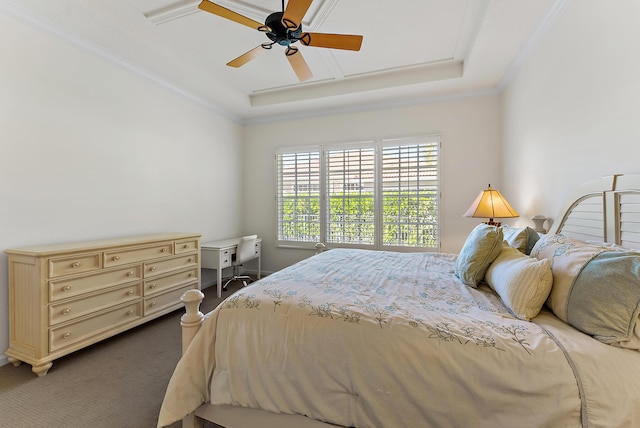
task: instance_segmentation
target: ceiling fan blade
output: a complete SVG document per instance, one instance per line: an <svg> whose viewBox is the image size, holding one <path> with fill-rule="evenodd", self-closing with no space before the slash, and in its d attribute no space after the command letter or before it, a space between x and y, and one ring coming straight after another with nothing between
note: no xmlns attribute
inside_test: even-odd
<svg viewBox="0 0 640 428"><path fill-rule="evenodd" d="M238 57L231 61L226 64L228 66L238 68L242 66L256 57L263 51L265 50L262 45L256 47Z"/></svg>
<svg viewBox="0 0 640 428"><path fill-rule="evenodd" d="M213 3L207 0L203 0L199 5L198 8L205 11L236 22L257 30L258 30L265 25L253 20L233 11Z"/></svg>
<svg viewBox="0 0 640 428"><path fill-rule="evenodd" d="M299 27L303 19L313 0L289 0L283 15L282 21L286 28L293 29Z"/></svg>
<svg viewBox="0 0 640 428"><path fill-rule="evenodd" d="M293 48L289 47L285 52L287 58L298 78L301 83L311 78L313 75L302 55L297 48Z"/></svg>
<svg viewBox="0 0 640 428"><path fill-rule="evenodd" d="M359 35L331 34L327 33L303 33L300 38L300 42L307 46L348 50L359 51L363 40L363 36Z"/></svg>

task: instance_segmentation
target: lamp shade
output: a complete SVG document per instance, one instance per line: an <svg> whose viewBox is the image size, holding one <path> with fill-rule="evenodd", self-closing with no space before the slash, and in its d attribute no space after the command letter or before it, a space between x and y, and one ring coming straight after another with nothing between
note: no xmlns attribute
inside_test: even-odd
<svg viewBox="0 0 640 428"><path fill-rule="evenodd" d="M489 184L488 188L480 192L480 193L471 206L464 215L465 217L484 218L488 218L489 220L487 224L499 226L500 224L493 221L494 218L510 218L519 217L519 215L511 206L503 196L497 189L493 189Z"/></svg>

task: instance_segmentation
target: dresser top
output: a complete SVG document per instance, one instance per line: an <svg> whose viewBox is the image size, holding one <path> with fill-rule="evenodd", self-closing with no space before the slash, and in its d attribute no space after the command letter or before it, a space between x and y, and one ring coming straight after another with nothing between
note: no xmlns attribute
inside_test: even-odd
<svg viewBox="0 0 640 428"><path fill-rule="evenodd" d="M195 238L199 238L202 234L194 233L159 233L157 234L152 234L97 240L63 243L47 245L41 245L10 249L5 250L6 254L37 256L44 256L62 254L70 252L100 250L107 248L111 248L132 245L140 245L149 244L160 241L175 240Z"/></svg>

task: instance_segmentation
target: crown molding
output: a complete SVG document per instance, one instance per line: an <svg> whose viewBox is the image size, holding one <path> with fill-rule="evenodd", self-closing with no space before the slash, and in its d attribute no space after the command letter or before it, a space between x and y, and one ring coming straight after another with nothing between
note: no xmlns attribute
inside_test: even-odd
<svg viewBox="0 0 640 428"><path fill-rule="evenodd" d="M0 10L31 26L48 33L80 49L98 56L110 63L118 66L144 79L184 97L201 106L217 114L237 123L242 123L242 118L230 113L219 106L193 94L166 80L118 56L106 51L82 38L49 22L34 16L26 11L2 0L0 0Z"/></svg>

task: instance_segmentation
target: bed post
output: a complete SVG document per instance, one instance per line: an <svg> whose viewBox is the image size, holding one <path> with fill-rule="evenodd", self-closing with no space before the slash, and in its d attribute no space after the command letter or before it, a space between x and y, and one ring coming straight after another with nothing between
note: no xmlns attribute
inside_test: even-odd
<svg viewBox="0 0 640 428"><path fill-rule="evenodd" d="M181 300L185 304L186 313L181 317L182 335L182 353L183 355L199 329L204 319L204 314L198 309L205 295L199 290L193 289L187 291L182 295ZM196 417L194 412L184 417L182 423L183 428L199 428L204 426L201 420Z"/></svg>
<svg viewBox="0 0 640 428"><path fill-rule="evenodd" d="M197 332L204 318L204 314L198 310L205 295L199 290L193 289L187 291L182 295L181 300L185 304L186 313L181 317L182 335L182 353L184 354L188 346Z"/></svg>

